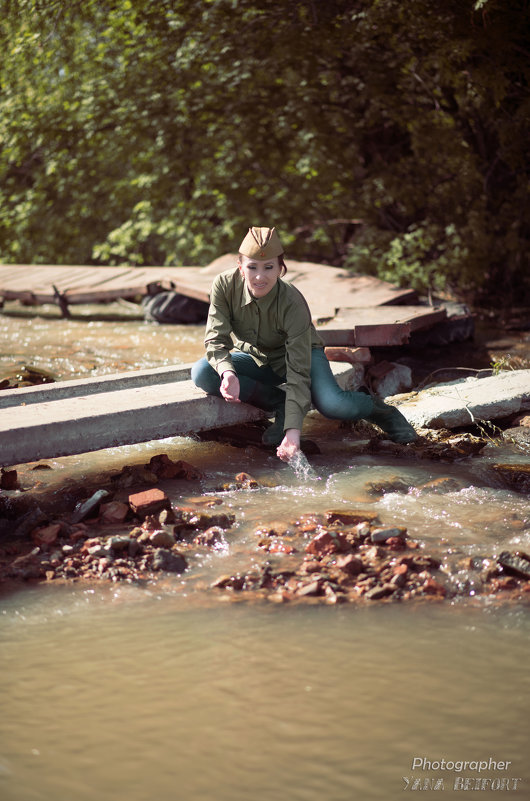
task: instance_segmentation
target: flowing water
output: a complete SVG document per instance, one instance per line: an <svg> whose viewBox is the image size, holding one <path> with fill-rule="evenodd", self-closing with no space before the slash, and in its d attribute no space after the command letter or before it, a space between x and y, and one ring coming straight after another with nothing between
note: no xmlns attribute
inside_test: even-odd
<svg viewBox="0 0 530 801"><path fill-rule="evenodd" d="M5 801L181 801L298 801L394 800L411 790L443 791L450 799L471 788L490 796L504 789L520 799L530 798L528 695L529 618L525 605L476 596L468 557L487 558L505 549L530 549L530 508L527 497L492 480L491 463L529 459L514 445L489 446L478 456L452 464L356 453L356 441L336 425L316 418L308 422L308 431L322 453L288 466L264 451L180 438L46 461L52 470L33 472L30 465L18 468L23 488L41 495L63 497L71 485L90 484L128 464L144 464L156 452L189 461L205 473L203 482L164 482L162 486L175 503L189 495L214 495L223 501L216 509L234 512L237 522L219 549L190 555L190 573L143 586L109 583L94 587L42 585L18 590L0 598L0 800ZM255 528L262 522L295 519L299 513L364 505L386 522L401 524L453 567L453 580L468 593L457 600L434 603L328 606L230 602L208 588L214 578L271 557L256 548ZM202 327L145 325L131 306L116 313L91 307L75 313L77 320L60 321L55 311L6 313L0 317L1 371L13 373L29 363L65 378L192 361L202 354ZM240 470L249 472L262 484L258 490L218 490ZM420 486L441 476L455 480L447 493L424 493ZM402 490L374 496L367 490L370 482L394 481L398 476Z"/></svg>

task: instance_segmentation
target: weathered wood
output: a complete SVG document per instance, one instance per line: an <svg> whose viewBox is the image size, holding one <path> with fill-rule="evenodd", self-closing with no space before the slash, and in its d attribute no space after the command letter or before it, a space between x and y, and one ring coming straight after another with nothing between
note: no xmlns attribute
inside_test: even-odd
<svg viewBox="0 0 530 801"><path fill-rule="evenodd" d="M446 318L446 311L444 307L406 306L378 306L373 308L355 309L340 308L334 318L317 325L317 329L327 346L398 346L407 343L412 332L426 328Z"/></svg>
<svg viewBox="0 0 530 801"><path fill-rule="evenodd" d="M216 274L235 265L237 254L226 254L205 267L110 267L31 265L0 265L0 298L7 300L18 300L31 305L57 302L54 284L67 305L114 301L119 298L133 299L172 288L184 295L209 303L211 283ZM306 297L314 318L333 317L337 308L371 306L410 302L416 298L412 290L398 288L371 276L354 276L341 269L318 264L288 260L286 280L292 281Z"/></svg>

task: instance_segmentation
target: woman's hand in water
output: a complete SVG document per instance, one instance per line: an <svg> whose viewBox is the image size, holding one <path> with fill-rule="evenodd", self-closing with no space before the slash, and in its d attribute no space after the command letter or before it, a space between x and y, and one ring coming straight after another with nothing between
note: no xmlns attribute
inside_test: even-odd
<svg viewBox="0 0 530 801"><path fill-rule="evenodd" d="M284 437L277 450L277 456L283 461L288 462L296 453L300 448L300 430L292 428L285 431Z"/></svg>
<svg viewBox="0 0 530 801"><path fill-rule="evenodd" d="M224 399L229 402L240 402L239 396L240 392L240 385L239 380L235 372L229 371L225 371L222 376L222 379L220 389L221 394Z"/></svg>

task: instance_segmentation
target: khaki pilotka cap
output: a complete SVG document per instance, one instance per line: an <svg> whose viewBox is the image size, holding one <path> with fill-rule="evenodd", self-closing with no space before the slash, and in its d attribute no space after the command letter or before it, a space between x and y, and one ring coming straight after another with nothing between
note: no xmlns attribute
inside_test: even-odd
<svg viewBox="0 0 530 801"><path fill-rule="evenodd" d="M282 255L284 251L275 228L261 227L251 227L240 246L239 253L250 258L259 259L275 258Z"/></svg>

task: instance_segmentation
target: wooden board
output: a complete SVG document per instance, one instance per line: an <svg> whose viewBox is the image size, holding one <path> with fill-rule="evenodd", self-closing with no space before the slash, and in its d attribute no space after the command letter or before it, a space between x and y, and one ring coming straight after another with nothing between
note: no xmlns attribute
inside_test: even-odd
<svg viewBox="0 0 530 801"><path fill-rule="evenodd" d="M372 308L356 309L340 308L334 318L316 326L318 331L327 346L393 346L407 344L412 332L430 327L446 318L446 309L442 307L414 306L377 306Z"/></svg>
<svg viewBox="0 0 530 801"><path fill-rule="evenodd" d="M150 267L134 268L126 265L115 267L32 265L0 265L0 296L5 300L20 300L29 304L58 303L57 291L68 305L111 301L120 298L133 299L171 288L189 297L208 302L211 285L214 275L236 264L237 254L226 254L205 267ZM313 263L287 260L288 272L285 279L293 282L305 296L315 319L334 316L338 308L372 306L411 302L416 298L413 290L401 289L371 276L354 276L341 269Z"/></svg>

